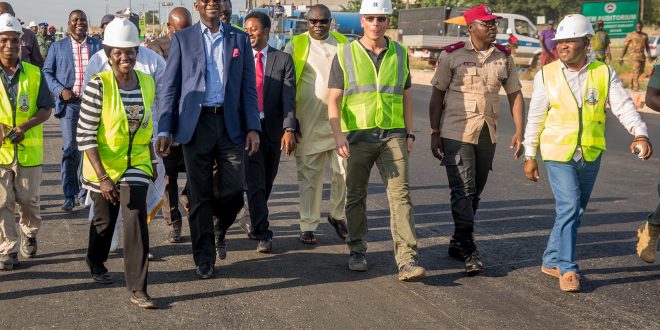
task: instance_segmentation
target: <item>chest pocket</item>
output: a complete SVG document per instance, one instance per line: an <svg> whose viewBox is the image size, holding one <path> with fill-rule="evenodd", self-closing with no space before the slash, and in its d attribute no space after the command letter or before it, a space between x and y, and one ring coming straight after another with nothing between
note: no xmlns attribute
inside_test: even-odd
<svg viewBox="0 0 660 330"><path fill-rule="evenodd" d="M454 77L455 81L453 85L456 86L460 86L459 90L462 92L473 93L480 93L483 89L483 82L481 76L482 69L477 67L478 64L472 65L467 65L461 62L454 70Z"/></svg>
<svg viewBox="0 0 660 330"><path fill-rule="evenodd" d="M506 81L509 75L508 74L507 63L505 58L500 58L490 62L485 63L485 69L487 80L487 88L488 92L493 93L498 93L501 87Z"/></svg>

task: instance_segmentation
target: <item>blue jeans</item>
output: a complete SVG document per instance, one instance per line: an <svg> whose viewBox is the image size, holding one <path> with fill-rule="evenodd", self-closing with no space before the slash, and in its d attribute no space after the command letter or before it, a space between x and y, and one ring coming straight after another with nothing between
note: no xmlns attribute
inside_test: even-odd
<svg viewBox="0 0 660 330"><path fill-rule="evenodd" d="M63 142L61 168L61 181L65 198L70 198L79 195L80 191L79 174L81 163L81 153L78 149L76 138L80 107L80 103L68 103L64 109L65 113L60 120L61 133Z"/></svg>
<svg viewBox="0 0 660 330"><path fill-rule="evenodd" d="M579 268L575 262L575 254L577 235L577 231L580 225L581 218L587 206L600 166L601 157L599 156L594 162L588 162L583 159L565 162L545 161L549 180L555 198L556 208L556 219L543 256L543 263L545 267L552 268L558 267L561 274L571 271L579 272Z"/></svg>

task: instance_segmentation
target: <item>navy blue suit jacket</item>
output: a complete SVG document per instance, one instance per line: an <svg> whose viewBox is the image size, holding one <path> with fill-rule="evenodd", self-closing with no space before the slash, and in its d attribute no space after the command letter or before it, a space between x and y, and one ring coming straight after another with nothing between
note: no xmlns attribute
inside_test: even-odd
<svg viewBox="0 0 660 330"><path fill-rule="evenodd" d="M64 110L66 103L60 97L62 90L67 89L72 89L75 81L75 66L73 56L71 37L67 37L52 44L47 57L42 71L49 88L55 99L55 111L54 116L59 118L65 115ZM103 48L100 40L88 36L86 40L88 48L89 58L94 54Z"/></svg>
<svg viewBox="0 0 660 330"><path fill-rule="evenodd" d="M172 133L174 141L183 144L189 143L199 120L204 97L206 61L205 50L200 21L198 23L175 33L171 41L167 64L161 88L161 111L158 125L159 133ZM224 76L222 77L225 88L224 109L224 117L229 137L235 144L244 143L247 132L251 130L261 131L256 92L255 66L249 38L246 33L222 22L224 55Z"/></svg>

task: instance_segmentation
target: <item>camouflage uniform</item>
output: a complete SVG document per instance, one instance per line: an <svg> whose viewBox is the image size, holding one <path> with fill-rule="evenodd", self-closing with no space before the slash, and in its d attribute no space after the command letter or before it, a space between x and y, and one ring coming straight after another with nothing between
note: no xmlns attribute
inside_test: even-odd
<svg viewBox="0 0 660 330"><path fill-rule="evenodd" d="M645 61L645 56L644 52L648 41L648 37L646 33L634 31L626 36L624 43L628 50L632 66L632 71L631 88L635 91L639 91L639 78L644 71Z"/></svg>

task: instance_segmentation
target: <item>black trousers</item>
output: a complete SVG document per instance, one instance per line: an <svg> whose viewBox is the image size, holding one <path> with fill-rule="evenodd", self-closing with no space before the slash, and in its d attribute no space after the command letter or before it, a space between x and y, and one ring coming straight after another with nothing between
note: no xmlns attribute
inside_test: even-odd
<svg viewBox="0 0 660 330"><path fill-rule="evenodd" d="M481 131L478 144L472 144L450 139L442 139L444 157L441 164L445 166L451 193L451 206L455 227L455 235L459 236L472 234L474 227L474 216L478 208L481 194L485 186L493 162L496 146L491 140L488 127L485 123Z"/></svg>
<svg viewBox="0 0 660 330"><path fill-rule="evenodd" d="M108 271L104 265L107 260L118 215L121 209L123 220L124 235L123 248L126 285L129 291L142 291L146 292L147 286L149 239L147 224L146 200L148 188L147 184L133 184L121 183L119 187L120 193L119 204L113 204L107 201L100 193L90 192L94 203L93 214L90 227L87 260L91 273L99 275L104 274Z"/></svg>
<svg viewBox="0 0 660 330"><path fill-rule="evenodd" d="M212 114L202 111L196 128L189 143L183 145L183 152L188 182L189 222L194 261L196 265L215 263L215 244L214 239L216 235L223 237L228 229L234 222L237 214L243 205L243 193L244 177L243 162L244 144L235 144L229 137L227 133L223 114ZM216 162L218 169L214 177L213 166ZM215 201L214 194L214 189L219 198ZM214 215L217 219L214 225Z"/></svg>
<svg viewBox="0 0 660 330"><path fill-rule="evenodd" d="M253 156L249 156L245 152L246 164L246 178L248 205L254 236L259 240L264 240L272 238L273 233L269 229L269 224L268 217L269 213L267 204L279 166L281 152L280 147L280 143L274 143L266 139L264 134L260 134L260 148Z"/></svg>
<svg viewBox="0 0 660 330"><path fill-rule="evenodd" d="M183 146L179 145L170 148L170 155L163 159L165 170L165 189L164 200L165 204L162 209L165 222L170 228L175 222L183 220L179 209L178 188L178 184L177 182L179 173L185 172L185 166L182 148Z"/></svg>

